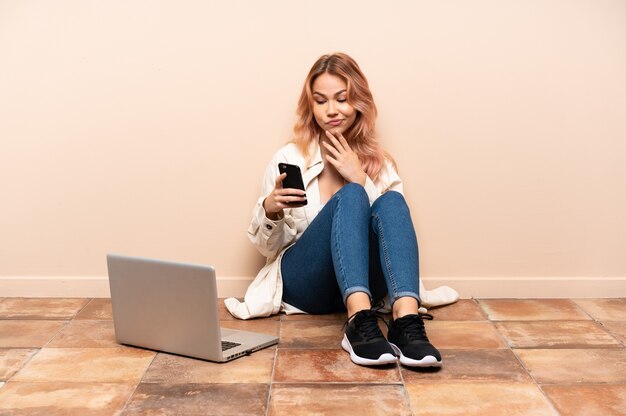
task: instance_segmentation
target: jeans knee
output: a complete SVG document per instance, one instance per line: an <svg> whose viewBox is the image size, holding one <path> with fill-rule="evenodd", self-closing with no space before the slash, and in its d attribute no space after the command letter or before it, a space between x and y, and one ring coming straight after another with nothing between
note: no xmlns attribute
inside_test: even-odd
<svg viewBox="0 0 626 416"><path fill-rule="evenodd" d="M352 198L358 203L360 203L369 206L369 199L364 187L357 183L348 183L343 186L338 192L342 199L347 197Z"/></svg>
<svg viewBox="0 0 626 416"><path fill-rule="evenodd" d="M381 214L387 211L396 214L400 211L399 210L408 212L408 206L402 194L398 192L394 191L387 191L379 197L375 201L372 206L372 212Z"/></svg>

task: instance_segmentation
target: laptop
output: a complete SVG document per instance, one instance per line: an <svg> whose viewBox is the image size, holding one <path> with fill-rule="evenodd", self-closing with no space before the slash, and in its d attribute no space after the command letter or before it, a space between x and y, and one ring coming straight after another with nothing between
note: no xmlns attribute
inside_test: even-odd
<svg viewBox="0 0 626 416"><path fill-rule="evenodd" d="M214 267L113 254L108 254L107 262L115 332L118 343L218 362L226 362L278 343L278 337L252 332L220 328L215 271Z"/></svg>

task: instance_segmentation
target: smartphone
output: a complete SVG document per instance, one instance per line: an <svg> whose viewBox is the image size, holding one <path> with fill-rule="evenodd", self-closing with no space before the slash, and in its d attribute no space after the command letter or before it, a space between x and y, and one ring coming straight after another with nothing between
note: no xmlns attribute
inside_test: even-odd
<svg viewBox="0 0 626 416"><path fill-rule="evenodd" d="M305 189L300 169L297 165L290 164L284 163L279 163L278 166L280 174L286 173L287 175L282 183L283 188L288 188L299 189L304 191ZM307 205L307 200L301 203L293 203L291 204L301 205L299 204Z"/></svg>

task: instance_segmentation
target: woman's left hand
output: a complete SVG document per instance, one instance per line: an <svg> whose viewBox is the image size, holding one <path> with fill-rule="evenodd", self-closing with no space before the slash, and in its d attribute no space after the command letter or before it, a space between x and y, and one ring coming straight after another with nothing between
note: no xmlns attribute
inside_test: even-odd
<svg viewBox="0 0 626 416"><path fill-rule="evenodd" d="M365 186L366 176L367 176L357 155L351 148L342 134L338 132L337 137L328 131L325 131L326 135L329 139L330 143L323 141L322 142L328 152L326 156L327 161L332 164L346 181L358 183Z"/></svg>

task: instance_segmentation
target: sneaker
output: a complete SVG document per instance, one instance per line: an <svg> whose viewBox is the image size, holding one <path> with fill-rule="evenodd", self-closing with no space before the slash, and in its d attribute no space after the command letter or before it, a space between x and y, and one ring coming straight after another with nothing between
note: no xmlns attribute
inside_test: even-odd
<svg viewBox="0 0 626 416"><path fill-rule="evenodd" d="M341 344L343 349L350 353L351 360L356 364L367 366L380 365L396 363L397 359L394 350L384 337L378 325L378 315L373 310L362 310L353 315L353 319L347 322L344 336Z"/></svg>
<svg viewBox="0 0 626 416"><path fill-rule="evenodd" d="M423 319L433 319L432 315L426 314L411 314L395 320L392 319L389 324L388 339L395 351L400 357L401 364L412 367L440 367L442 364L442 359L440 353L430 342L426 334Z"/></svg>

